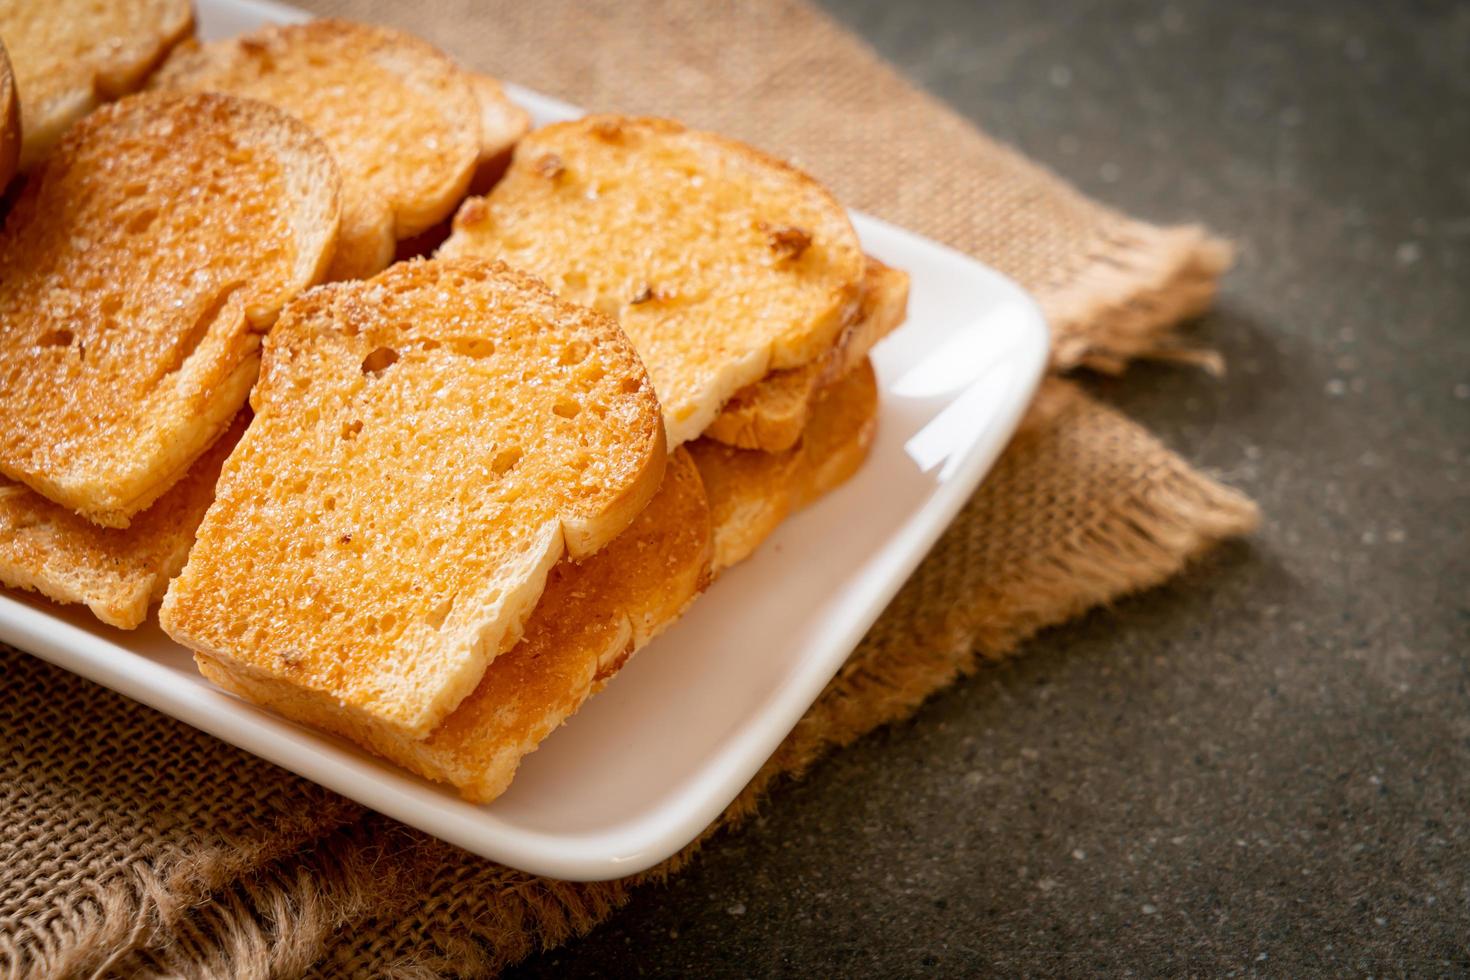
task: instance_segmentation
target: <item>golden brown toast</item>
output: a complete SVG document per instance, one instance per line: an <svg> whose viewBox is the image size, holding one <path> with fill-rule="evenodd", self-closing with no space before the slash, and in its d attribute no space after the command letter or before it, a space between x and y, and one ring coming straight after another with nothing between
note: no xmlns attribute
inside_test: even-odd
<svg viewBox="0 0 1470 980"><path fill-rule="evenodd" d="M183 567L197 528L214 495L219 470L247 424L248 412L242 412L222 437L191 467L187 474L125 529L102 528L16 483L0 482L0 582L9 587L36 591L57 602L83 604L104 623L124 629L136 628L145 619L149 606L161 598L170 579Z"/></svg>
<svg viewBox="0 0 1470 980"><path fill-rule="evenodd" d="M714 524L715 548L712 569L716 573L749 557L787 516L843 483L854 474L866 458L876 431L878 399L876 381L870 362L864 359L856 368L822 391L815 403L807 426L797 447L780 453L738 449L710 439L697 440L688 447L704 481Z"/></svg>
<svg viewBox="0 0 1470 980"><path fill-rule="evenodd" d="M267 101L302 120L322 137L336 158L343 180L341 233L328 279L364 278L382 270L393 260L396 242L422 232L448 216L464 196L483 152L482 119L494 119L500 128L495 138L505 140L511 123L498 119L499 104L485 87L426 42L400 31L323 18L296 25L267 27L244 37L198 45L184 45L172 55L150 82L152 87L229 93ZM476 93L483 88L488 104Z"/></svg>
<svg viewBox="0 0 1470 980"><path fill-rule="evenodd" d="M190 0L25 0L0 0L0 35L9 50L20 98L24 137L20 166L30 170L57 142L66 128L97 106L139 89L148 73L175 44L193 34L194 22Z"/></svg>
<svg viewBox="0 0 1470 980"><path fill-rule="evenodd" d="M868 257L858 315L822 357L799 367L768 373L763 379L738 391L703 435L740 448L779 452L791 448L801 436L820 391L857 367L876 343L899 326L906 316L909 281L908 274Z"/></svg>
<svg viewBox="0 0 1470 980"><path fill-rule="evenodd" d="M488 663L516 641L553 565L565 554L580 560L600 550L630 524L659 487L667 456L657 399L634 349L611 319L557 299L538 281L503 265L480 260L396 263L372 280L334 284L309 291L289 306L266 340L260 381L251 397L256 417L227 464L189 562L166 595L159 621L174 639L259 684L275 684L283 711L326 728L343 716L411 738L424 738L478 683Z"/></svg>
<svg viewBox="0 0 1470 980"><path fill-rule="evenodd" d="M616 317L641 354L663 405L670 446L698 437L734 393L772 370L800 366L818 357L834 343L857 301L864 259L855 233L842 207L814 179L747 146L665 120L611 116L594 116L537 130L519 141L507 174L487 197L469 199L456 214L453 233L437 254L447 256L477 255L501 259L543 278L558 294Z"/></svg>
<svg viewBox="0 0 1470 980"><path fill-rule="evenodd" d="M17 172L22 141L19 103L11 66L4 45L0 42L0 195Z"/></svg>
<svg viewBox="0 0 1470 980"><path fill-rule="evenodd" d="M258 368L259 332L270 326L285 300L321 278L337 228L337 170L326 147L304 125L269 105L221 96L146 93L103 107L76 124L20 191L0 241L0 473L105 526L121 528L168 489L226 428L247 397Z"/></svg>
<svg viewBox="0 0 1470 980"><path fill-rule="evenodd" d="M326 727L425 777L452 784L470 801L487 802L506 790L522 758L559 727L639 649L680 614L707 584L710 552L710 518L700 478L687 454L678 449L671 457L659 492L626 531L600 552L580 564L565 559L553 568L521 642L491 662L474 691L423 741L385 733L379 726L354 724L347 716L333 716ZM249 675L228 669L205 654L195 657L205 676L242 696L292 715L292 701L279 699L273 684L257 685Z"/></svg>

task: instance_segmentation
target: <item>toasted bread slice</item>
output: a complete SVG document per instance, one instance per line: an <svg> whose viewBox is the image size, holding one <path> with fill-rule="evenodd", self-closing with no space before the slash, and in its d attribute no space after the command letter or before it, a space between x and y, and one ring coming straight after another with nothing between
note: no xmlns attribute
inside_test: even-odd
<svg viewBox="0 0 1470 980"><path fill-rule="evenodd" d="M267 339L260 381L251 398L257 416L228 463L188 564L165 598L159 621L175 640L263 683L275 683L291 715L328 728L338 716L422 739L475 687L489 662L515 642L557 559L590 557L625 529L657 490L667 458L657 401L636 352L611 319L556 299L538 281L495 262L419 260L395 265L369 281L328 285L305 294L289 306Z"/></svg>
<svg viewBox="0 0 1470 980"><path fill-rule="evenodd" d="M698 437L734 393L774 369L795 367L815 359L831 346L856 305L864 258L847 215L827 191L807 175L739 143L660 119L595 116L534 131L519 142L507 174L488 196L467 201L455 217L454 231L438 255L494 257L542 277L559 295L617 317L644 359L663 407L671 446Z"/></svg>
<svg viewBox="0 0 1470 980"><path fill-rule="evenodd" d="M0 33L10 53L20 99L24 138L20 163L22 169L32 168L57 142L67 127L97 106L139 89L148 73L173 46L194 32L192 4L187 0L111 0L105 4L89 0L0 0Z"/></svg>
<svg viewBox="0 0 1470 980"><path fill-rule="evenodd" d="M327 720L328 728L427 778L453 784L469 801L487 802L505 791L524 756L563 723L639 649L679 615L707 584L710 552L710 518L700 478L688 456L681 449L671 457L659 492L627 530L599 553L581 563L564 560L554 567L521 642L491 663L475 689L425 740L408 739L339 715ZM200 653L195 657L203 674L225 688L294 717L292 699L279 697L280 689Z"/></svg>
<svg viewBox="0 0 1470 980"><path fill-rule="evenodd" d="M482 121L500 107L486 106L476 92L485 87L426 42L400 31L324 18L296 25L266 27L248 36L200 45L181 46L150 81L153 87L229 93L267 101L301 119L324 139L339 164L343 180L341 234L328 279L366 278L393 261L396 241L414 236L447 217L464 196L483 152ZM503 140L509 123L496 120Z"/></svg>
<svg viewBox="0 0 1470 980"><path fill-rule="evenodd" d="M22 141L20 111L12 70L5 47L0 43L0 195L17 172Z"/></svg>
<svg viewBox="0 0 1470 980"><path fill-rule="evenodd" d="M481 147L470 189L472 193L486 194L502 176L509 164L514 147L531 129L531 118L526 110L509 99L499 81L483 74L470 73L470 82L481 110Z"/></svg>
<svg viewBox="0 0 1470 980"><path fill-rule="evenodd" d="M145 93L105 107L75 125L22 190L6 219L0 250L0 473L105 526L121 527L160 496L225 429L243 404L258 370L259 337L288 298L321 278L337 228L337 170L326 147L304 125L269 105L221 96Z"/></svg>
<svg viewBox="0 0 1470 980"><path fill-rule="evenodd" d="M220 468L245 428L249 413L243 411L220 439L191 467L187 474L125 529L101 528L20 484L0 483L0 582L9 587L36 591L57 602L86 605L101 622L124 629L136 628L146 617L149 606L162 597L170 579L182 569L197 528L212 500Z"/></svg>
<svg viewBox="0 0 1470 980"><path fill-rule="evenodd" d="M781 453L738 449L710 439L701 439L688 446L704 482L715 529L714 573L747 559L787 516L843 483L854 474L866 458L876 431L878 401L876 379L869 361L864 359L855 369L824 390L817 399L799 445Z"/></svg>
<svg viewBox="0 0 1470 980"><path fill-rule="evenodd" d="M791 448L799 439L821 390L858 367L875 344L904 322L910 281L907 273L889 267L870 257L867 261L860 308L856 318L822 357L799 367L772 372L758 382L738 391L703 435L740 448L779 452Z"/></svg>

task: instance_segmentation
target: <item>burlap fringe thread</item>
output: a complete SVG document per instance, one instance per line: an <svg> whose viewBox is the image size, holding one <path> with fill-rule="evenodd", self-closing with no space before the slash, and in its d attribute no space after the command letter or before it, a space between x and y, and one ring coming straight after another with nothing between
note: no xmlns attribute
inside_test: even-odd
<svg viewBox="0 0 1470 980"><path fill-rule="evenodd" d="M1197 226L1159 228L1132 222L1100 233L1090 250L1089 264L1064 286L1046 294L1042 307L1054 329L1052 366L1060 371L1082 366L1106 374L1120 374L1133 359L1161 360L1196 365L1217 376L1224 371L1219 353L1190 346L1172 327L1203 313L1212 304L1221 274L1233 263L1234 248Z"/></svg>

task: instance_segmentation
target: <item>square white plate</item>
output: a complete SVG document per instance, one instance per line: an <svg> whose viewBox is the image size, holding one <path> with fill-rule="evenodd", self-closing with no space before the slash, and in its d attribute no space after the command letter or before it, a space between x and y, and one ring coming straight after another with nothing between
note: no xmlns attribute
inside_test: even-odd
<svg viewBox="0 0 1470 980"><path fill-rule="evenodd" d="M850 482L784 524L749 561L724 575L677 625L639 654L611 685L525 761L509 792L489 806L475 806L335 739L297 726L211 687L197 673L188 654L151 623L132 633L104 627L79 610L16 594L0 595L0 638L287 768L383 813L486 857L538 874L581 880L609 879L643 870L677 851L713 821L793 727L985 475L1020 419L1047 362L1048 332L1038 308L1012 281L956 252L862 214L853 219L867 251L912 275L909 321L874 352L882 399L878 435L867 465ZM303 19L298 10L243 0L199 0L198 9L205 37L227 36L272 20ZM579 114L571 106L510 85L509 94L532 112L538 125Z"/></svg>

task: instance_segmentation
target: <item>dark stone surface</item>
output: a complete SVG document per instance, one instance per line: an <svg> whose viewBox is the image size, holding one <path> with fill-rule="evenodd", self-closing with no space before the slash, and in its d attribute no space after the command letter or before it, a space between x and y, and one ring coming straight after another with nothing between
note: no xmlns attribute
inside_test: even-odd
<svg viewBox="0 0 1470 980"><path fill-rule="evenodd" d="M1020 658L943 692L910 722L874 735L773 796L757 823L719 841L667 887L650 887L592 936L527 963L517 975L819 975L1173 973L1462 975L1470 972L1470 299L1470 4L1172 2L911 4L831 1L832 10L913 77L980 124L1108 202L1159 222L1201 220L1240 243L1240 262L1198 334L1227 355L1232 372L1220 382L1186 369L1145 366L1093 385L1184 454L1257 497L1268 521L1254 541L1229 546L1175 583L1044 635Z"/></svg>

